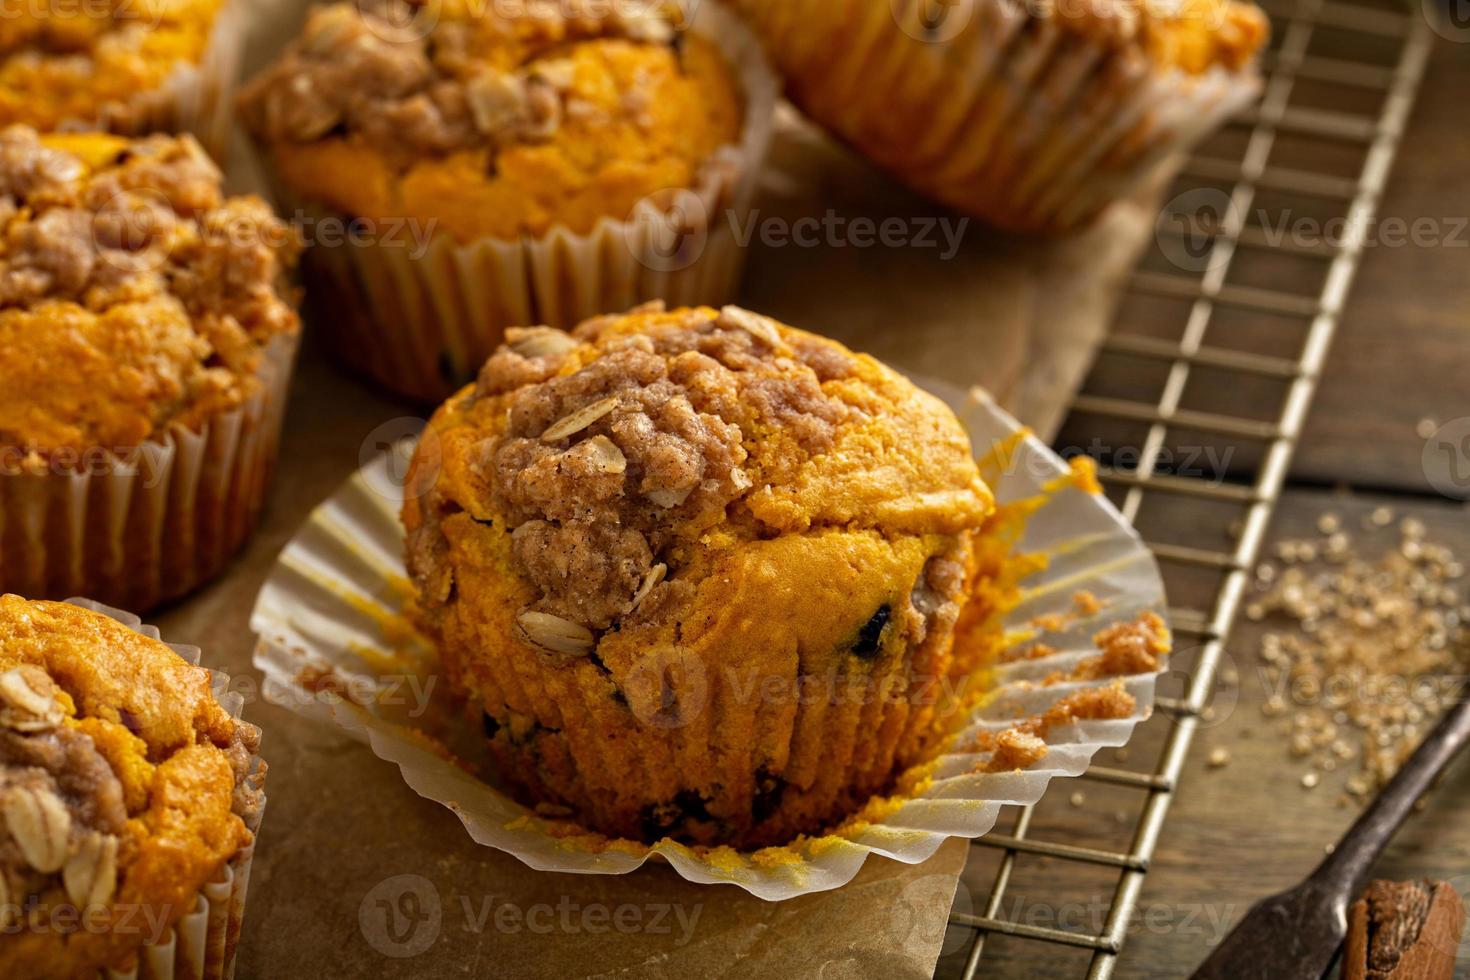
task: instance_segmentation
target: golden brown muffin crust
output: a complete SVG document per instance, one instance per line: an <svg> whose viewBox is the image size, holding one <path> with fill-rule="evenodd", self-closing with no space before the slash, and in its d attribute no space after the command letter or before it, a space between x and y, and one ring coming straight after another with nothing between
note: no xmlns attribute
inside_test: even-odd
<svg viewBox="0 0 1470 980"><path fill-rule="evenodd" d="M262 350L274 337L298 330L298 317L282 295L284 275L298 249L295 238L258 198L224 198L218 172L192 138L159 137L133 141L98 134L41 137L26 127L0 130L0 372L0 444L40 455L99 448L122 453L176 423L197 429L207 418L236 406L255 391Z"/></svg>
<svg viewBox="0 0 1470 980"><path fill-rule="evenodd" d="M8 5L0 22L0 125L19 123L50 131L65 123L135 126L137 96L160 88L178 68L197 64L204 58L216 19L228 0L29 0Z"/></svg>
<svg viewBox="0 0 1470 980"><path fill-rule="evenodd" d="M741 112L731 72L709 43L677 32L670 15L656 11L624 16L618 3L593 7L606 15L567 16L550 5L529 4L527 13L508 17L468 0L452 0L420 7L396 0L328 6L311 15L301 39L245 89L241 100L248 125L270 149L282 182L311 200L365 219L412 217L433 222L462 242L485 236L509 238L563 224L583 234L605 217L623 221L642 197L667 188L694 186L700 169L717 149L738 140Z"/></svg>
<svg viewBox="0 0 1470 980"><path fill-rule="evenodd" d="M0 941L0 973L6 976L91 977L104 967L124 969L151 933L125 924L144 922L140 909L165 926L193 910L199 890L252 839L246 825L262 806L258 774L250 771L259 731L230 717L213 697L209 672L186 662L170 648L99 614L66 604L27 601L9 594L0 598L0 814L7 832L0 840L0 887L12 916ZM70 935L46 926L63 907L86 911L92 926Z"/></svg>
<svg viewBox="0 0 1470 980"><path fill-rule="evenodd" d="M606 629L638 605L643 616L658 608L687 558L716 528L732 542L806 531L824 525L914 533L954 533L979 522L991 504L958 425L947 432L925 396L871 360L738 307L665 311L655 305L631 314L588 320L570 336L547 328L512 332L508 343L485 365L478 382L441 411L446 468L440 505L512 531L512 553L519 569L543 594L534 611L553 614L593 629ZM446 515L433 515L409 541L413 568L432 600L448 589L437 524Z"/></svg>
<svg viewBox="0 0 1470 980"><path fill-rule="evenodd" d="M1191 74L1201 74L1215 67L1235 72L1250 63L1265 42L1270 24L1261 9L1247 0L1039 0L1026 8L1034 15L1061 28L1111 47L1132 49L1145 55L1160 67L1174 67Z"/></svg>

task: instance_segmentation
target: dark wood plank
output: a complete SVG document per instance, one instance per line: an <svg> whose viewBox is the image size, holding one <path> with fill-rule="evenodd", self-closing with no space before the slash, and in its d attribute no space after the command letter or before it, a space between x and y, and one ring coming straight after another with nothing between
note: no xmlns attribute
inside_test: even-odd
<svg viewBox="0 0 1470 980"><path fill-rule="evenodd" d="M1331 483L1339 481L1416 490L1428 489L1421 463L1424 441L1415 428L1424 417L1443 422L1470 416L1470 227L1470 128L1465 127L1464 93L1470 89L1470 47L1446 42L1437 45L1415 112L1380 210L1381 219L1395 219L1401 223L1430 222L1440 227L1443 243L1427 247L1379 245L1367 252L1297 458L1295 476Z"/></svg>

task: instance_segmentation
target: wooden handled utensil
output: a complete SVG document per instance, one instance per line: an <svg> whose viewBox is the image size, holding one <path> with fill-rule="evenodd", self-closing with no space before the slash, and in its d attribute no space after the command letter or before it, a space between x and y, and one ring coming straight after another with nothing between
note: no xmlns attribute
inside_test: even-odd
<svg viewBox="0 0 1470 980"><path fill-rule="evenodd" d="M1296 887L1258 902L1193 975L1193 980L1321 980L1346 936L1348 907L1368 884L1370 869L1420 797L1470 739L1470 699L1465 699L1449 710L1384 790L1370 805L1313 874Z"/></svg>

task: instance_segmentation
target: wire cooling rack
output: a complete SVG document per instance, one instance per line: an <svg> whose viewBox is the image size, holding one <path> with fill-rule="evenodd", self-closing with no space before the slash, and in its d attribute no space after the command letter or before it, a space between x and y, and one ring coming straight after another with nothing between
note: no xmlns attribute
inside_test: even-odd
<svg viewBox="0 0 1470 980"><path fill-rule="evenodd" d="M1263 541L1359 260L1373 230L1379 202L1423 73L1432 35L1422 11L1383 1L1279 0L1265 4L1274 26L1260 103L1198 149L1174 183L1151 254L1143 261L1061 438L1096 456L1109 494L1149 540L1165 571L1178 646L1171 695L1159 698L1156 737L1127 752L1154 755L1152 768L1126 768L1124 751L1100 757L1068 802L1088 826L1110 825L1113 843L1087 847L1086 834L1057 833L1037 811L1055 800L1024 808L975 845L952 917L938 976L1021 975L1111 977L1139 906L1139 897L1195 734L1209 712L1222 652ZM1056 954L1038 971L1038 943ZM1088 798L1119 800L1111 815ZM1220 522L1219 547L1210 546L1209 523ZM1080 900L1091 881L1098 900Z"/></svg>

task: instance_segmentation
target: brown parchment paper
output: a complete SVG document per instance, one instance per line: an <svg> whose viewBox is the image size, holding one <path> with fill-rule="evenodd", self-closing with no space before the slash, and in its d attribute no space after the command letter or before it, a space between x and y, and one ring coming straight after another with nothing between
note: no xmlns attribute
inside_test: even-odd
<svg viewBox="0 0 1470 980"><path fill-rule="evenodd" d="M1153 193L1114 206L1094 227L1062 239L1025 238L985 228L903 189L853 153L831 141L786 106L758 206L763 226L774 231L834 215L846 230L823 236L824 247L759 247L761 236L755 236L741 302L786 322L829 335L920 377L936 378L964 388L977 384L987 388L1010 413L1048 441L1060 427L1068 400L1082 380L1115 310L1122 286L1153 229L1157 208ZM865 219L875 226L896 217L909 243L890 247L854 233L854 221ZM934 246L922 245L923 230L935 221ZM944 229L962 231L955 251Z"/></svg>
<svg viewBox="0 0 1470 980"><path fill-rule="evenodd" d="M952 841L920 867L875 859L843 890L767 904L734 887L699 887L658 866L617 878L536 873L506 855L475 846L452 815L408 790L393 767L343 736L260 700L250 665L249 611L276 554L311 510L417 414L338 372L311 338L310 326L294 386L280 470L263 529L230 574L203 593L150 619L172 638L204 647L204 663L230 672L263 731L272 806L262 832L239 957L239 977L651 977L929 977L944 946L946 920L966 854L965 841ZM1061 241L1026 240L965 224L955 254L945 258L945 235L936 229L939 247L856 245L840 233L816 247L767 247L756 228L741 303L870 352L908 371L961 386L982 385L1045 439L1054 433L1116 306L1122 282L1151 230L1154 208L1144 200L1118 205L1093 229ZM785 110L757 208L776 230L801 218L904 218L915 235L925 220L960 218L904 190ZM246 70L262 65L305 16L303 0L257 0ZM237 132L227 180L235 191L264 187L246 140Z"/></svg>

